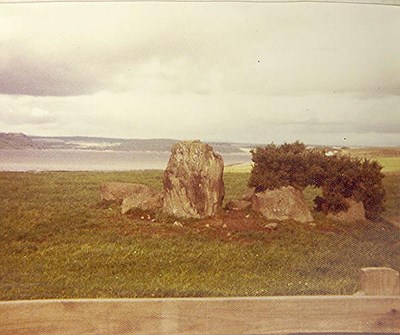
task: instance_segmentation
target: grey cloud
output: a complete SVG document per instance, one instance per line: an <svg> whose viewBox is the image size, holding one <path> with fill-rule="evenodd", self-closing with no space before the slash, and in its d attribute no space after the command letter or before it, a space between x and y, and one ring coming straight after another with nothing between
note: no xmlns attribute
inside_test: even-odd
<svg viewBox="0 0 400 335"><path fill-rule="evenodd" d="M293 131L296 132L303 133L307 132L312 133L322 133L326 134L333 133L339 133L346 132L358 134L373 133L382 133L393 134L400 133L400 124L392 121L366 122L359 120L360 121L344 122L325 122L327 123L319 122L305 122L281 123L282 126L289 125L293 125L294 127Z"/></svg>
<svg viewBox="0 0 400 335"><path fill-rule="evenodd" d="M1 43L2 55L0 58L0 94L19 95L48 96L72 96L77 95L90 94L105 87L102 82L96 75L96 73L89 70L82 69L82 66L76 64L80 59L69 62L65 59L52 54L42 56L34 49L30 49L22 45L17 46L5 43ZM73 53L68 56L75 58Z"/></svg>
<svg viewBox="0 0 400 335"><path fill-rule="evenodd" d="M361 121L357 124L354 127L355 132L360 133L377 133L396 134L400 134L400 122L396 122L395 120L387 120L389 121L385 121L371 122L370 123Z"/></svg>
<svg viewBox="0 0 400 335"><path fill-rule="evenodd" d="M23 31L2 42L0 61L0 93L17 95L56 96L67 96L91 94L103 90L116 92L134 90L151 92L211 94L220 90L237 94L266 95L270 94L295 95L319 92L330 93L356 92L367 95L373 94L378 84L380 95L397 94L400 86L399 62L391 56L396 50L393 29L400 26L390 15L383 15L366 12L362 15L353 8L347 11L337 7L325 12L325 18L309 14L306 6L292 6L285 9L279 6L235 4L160 4L154 7L142 4L97 4L90 7L96 10L88 14L85 22L75 20L76 16L83 5L71 4L56 11L45 8L36 21L21 20L32 17L21 13L20 23L27 30L34 28L29 36ZM341 28L352 23L352 30ZM362 19L374 18L365 25ZM391 24L383 24L383 18Z"/></svg>
<svg viewBox="0 0 400 335"><path fill-rule="evenodd" d="M7 129L34 134L67 134L135 138L199 138L208 140L259 143L302 141L307 143L340 144L347 138L346 145L398 143L398 132L389 133L400 123L398 111L375 113L375 106L382 106L382 102L378 101L372 106L373 101L358 100L355 96L342 97L333 99L328 96L312 96L292 98L282 97L263 97L227 95L197 95L143 94L139 92L111 93L106 91L89 96L62 97L0 96L0 125ZM396 99L390 99L386 106L396 105ZM358 113L352 111L359 105Z"/></svg>
<svg viewBox="0 0 400 335"><path fill-rule="evenodd" d="M202 94L210 90L204 83L203 76L198 74L205 68L200 63L205 57L202 53L204 40L209 36L203 37L198 28L189 28L190 32L178 29L177 23L187 20L184 13L177 12L171 13L171 6L166 7L161 5L164 9L149 9L147 5L137 6L127 4L91 5L86 24L76 20L77 13L83 5L64 4L64 10L54 11L48 7L41 11L34 7L31 15L21 12L15 16L16 26L20 25L26 29L12 31L2 41L0 33L0 45L2 52L0 56L0 94L44 96L69 96L90 94L103 90L114 91L139 90L175 92L185 90L196 91ZM154 60L159 61L162 68L159 72L146 73L147 68ZM155 22L149 21L146 17L155 16ZM32 19L35 11L38 20ZM192 16L194 11L189 10Z"/></svg>
<svg viewBox="0 0 400 335"><path fill-rule="evenodd" d="M17 126L18 125L45 125L52 124L58 121L56 115L46 110L36 107L31 109L24 106L18 106L10 107L10 105L0 103L0 123Z"/></svg>
<svg viewBox="0 0 400 335"><path fill-rule="evenodd" d="M378 83L370 83L370 87L364 90L360 90L353 93L357 94L361 99L369 100L372 99L379 99L392 96L395 97L400 97L400 77L394 75L392 79L393 83L389 85L381 85ZM399 83L394 83L395 79ZM397 73L395 70L393 73ZM397 72L400 73L400 70Z"/></svg>
<svg viewBox="0 0 400 335"><path fill-rule="evenodd" d="M378 140L387 143L399 133L400 62L397 56L400 50L397 42L400 23L397 15L385 8L376 9L363 7L301 4L280 6L263 4L113 3L82 4L37 5L32 5L29 12L22 4L10 12L8 28L0 30L0 93L7 94L9 99L1 99L13 112L0 110L0 125L27 125L16 130L33 129L39 133L90 135L124 137L147 137L200 138L254 142L289 141L299 139L307 142L340 141L352 134L356 143Z"/></svg>
<svg viewBox="0 0 400 335"><path fill-rule="evenodd" d="M64 96L87 95L103 90L116 91L135 89L152 91L159 89L170 92L187 90L202 93L211 91L207 81L207 76L213 75L203 71L204 67L200 66L196 60L187 55L187 51L181 50L184 56L167 52L168 46L163 49L163 43L156 45L149 42L149 46L134 46L129 45L122 47L118 50L107 50L100 47L81 53L75 53L73 46L65 46L64 55L50 54L41 55L34 49L30 49L22 45L17 46L4 43L0 43L3 56L0 56L0 94L43 96ZM155 68L154 60L160 63L160 69ZM119 55L114 54L118 51Z"/></svg>

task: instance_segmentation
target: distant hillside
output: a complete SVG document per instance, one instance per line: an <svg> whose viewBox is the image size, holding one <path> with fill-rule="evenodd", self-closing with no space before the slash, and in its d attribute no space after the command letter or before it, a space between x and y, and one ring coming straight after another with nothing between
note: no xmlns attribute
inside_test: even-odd
<svg viewBox="0 0 400 335"><path fill-rule="evenodd" d="M134 139L130 140L126 140L119 144L112 147L111 150L128 151L156 151L161 152L166 151L170 151L173 144L177 142L177 140L169 139Z"/></svg>
<svg viewBox="0 0 400 335"><path fill-rule="evenodd" d="M20 133L0 133L0 149L11 149L9 150L16 149L38 149L40 148L40 144L34 142L31 138L24 134Z"/></svg>
<svg viewBox="0 0 400 335"><path fill-rule="evenodd" d="M113 150L128 151L170 151L173 144L177 143L180 140L166 139L134 139L132 140L127 140L118 145L112 147ZM227 143L207 143L211 145L216 152L225 153L238 153L242 151L239 148L231 144Z"/></svg>
<svg viewBox="0 0 400 335"><path fill-rule="evenodd" d="M88 150L129 151L144 151L165 152L169 152L173 144L179 141L175 139L123 139L113 138L91 137L82 137L78 136L70 137L54 137L32 136L33 141L38 147L49 149L65 149ZM238 153L242 152L238 145L227 143L211 142L210 144L216 152L225 153Z"/></svg>
<svg viewBox="0 0 400 335"><path fill-rule="evenodd" d="M228 143L224 143L208 142L208 144L212 146L214 150L215 151L221 153L236 153L247 152L242 150L241 151L240 147L234 144Z"/></svg>

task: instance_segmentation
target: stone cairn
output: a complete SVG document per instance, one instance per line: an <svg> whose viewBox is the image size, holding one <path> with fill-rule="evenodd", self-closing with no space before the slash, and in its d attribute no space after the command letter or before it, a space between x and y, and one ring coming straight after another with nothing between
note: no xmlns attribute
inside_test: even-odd
<svg viewBox="0 0 400 335"><path fill-rule="evenodd" d="M197 140L178 142L172 146L170 159L163 175L163 191L156 191L145 185L128 183L105 183L100 186L101 197L102 201L112 201L120 203L123 214L135 209L151 212L162 211L164 214L178 218L187 219L191 218L200 219L215 215L222 205L225 193L223 179L224 163L222 157L213 151L212 147ZM248 189L241 199L236 199L227 203L225 207L226 211L246 211L250 210L261 215L266 219L274 222L268 226L277 225L277 222L291 220L296 222L313 224L313 217L301 191L289 186L257 193L254 188ZM365 211L363 205L354 201L349 201L349 210L327 216L331 219L341 221L365 221Z"/></svg>

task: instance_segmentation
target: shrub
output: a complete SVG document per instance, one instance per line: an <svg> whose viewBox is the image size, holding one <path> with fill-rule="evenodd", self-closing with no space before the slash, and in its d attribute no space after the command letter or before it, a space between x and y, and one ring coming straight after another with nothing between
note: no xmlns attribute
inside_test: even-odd
<svg viewBox="0 0 400 335"><path fill-rule="evenodd" d="M274 144L270 144L263 148L259 147L251 151L252 155L252 159L254 163L249 182L250 187L255 187L257 191L263 191L267 189L272 189L290 185L298 189L304 189L309 183L310 157L310 152L306 150L306 146L302 143L296 142L292 144L284 144L279 146Z"/></svg>
<svg viewBox="0 0 400 335"><path fill-rule="evenodd" d="M322 197L314 198L315 209L326 213L346 210L348 206L346 199L352 198L357 201L362 201L366 210L366 217L374 219L384 210L385 191L382 183L384 175L381 171L382 167L375 161L365 160L339 155L327 156L324 150L314 149L308 149L301 141L290 144L286 143L282 145L269 144L263 148L259 147L251 151L253 163L253 167L249 181L249 187L256 187L256 192L277 188L290 185L301 190L308 186L318 187L322 189Z"/></svg>
<svg viewBox="0 0 400 335"><path fill-rule="evenodd" d="M322 211L326 213L344 211L349 207L346 201L346 198L352 198L359 182L359 177L360 173L356 159L353 159L348 156L334 156L326 157L321 157L321 163L325 172L324 178L320 186L322 190L322 196L323 200L320 200L319 203L315 202L317 210Z"/></svg>
<svg viewBox="0 0 400 335"><path fill-rule="evenodd" d="M384 175L381 171L382 167L378 162L365 159L361 163L361 171L359 183L358 187L355 193L355 197L362 201L365 207L366 211L366 216L371 219L375 219L384 211L385 191L383 184Z"/></svg>

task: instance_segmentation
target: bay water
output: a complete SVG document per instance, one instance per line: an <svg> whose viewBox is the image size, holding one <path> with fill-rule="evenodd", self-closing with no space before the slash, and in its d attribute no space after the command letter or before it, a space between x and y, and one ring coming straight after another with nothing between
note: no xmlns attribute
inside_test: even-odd
<svg viewBox="0 0 400 335"><path fill-rule="evenodd" d="M165 169L171 152L150 152L128 151L111 151L89 150L0 150L0 171L121 171L134 170L157 169ZM225 165L230 165L247 163L251 163L251 154L245 153L232 153L222 154Z"/></svg>

